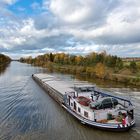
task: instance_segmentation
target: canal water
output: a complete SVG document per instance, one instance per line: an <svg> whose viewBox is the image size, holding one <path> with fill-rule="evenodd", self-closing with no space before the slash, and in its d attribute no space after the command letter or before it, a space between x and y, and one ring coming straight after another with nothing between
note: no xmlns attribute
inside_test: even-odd
<svg viewBox="0 0 140 140"><path fill-rule="evenodd" d="M110 82L106 82L97 80L89 81L95 83L99 87L106 91L116 95L123 96L130 99L135 105L135 110L136 126L127 132L120 133L103 131L89 127L84 125L79 122L69 114L62 108L47 94L34 82L31 76L34 73L38 73L42 72L45 73L48 71L45 69L31 66L27 64L23 64L18 62L13 62L1 70L0 75L0 140L113 140L140 140L140 88L133 87L129 87ZM71 80L75 81L82 77L76 77L77 79L74 76L63 74L52 73L52 74L61 78L67 82L67 81ZM82 80L88 80L86 79L79 79Z"/></svg>

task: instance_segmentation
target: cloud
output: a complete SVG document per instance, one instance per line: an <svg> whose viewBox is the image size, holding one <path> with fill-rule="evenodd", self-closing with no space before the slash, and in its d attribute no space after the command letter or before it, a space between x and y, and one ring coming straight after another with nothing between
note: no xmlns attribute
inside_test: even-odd
<svg viewBox="0 0 140 140"><path fill-rule="evenodd" d="M89 53L93 51L99 52L105 50L111 54L122 56L140 56L140 38L140 1L138 0L115 0L117 1L109 0L69 0L43 0L43 3L31 3L28 7L32 8L32 12L38 10L37 14L32 14L28 15L25 11L21 16L16 13L9 8L8 7L15 4L18 0L2 0L0 3L1 12L0 15L0 52L7 53L13 57L17 57L19 52L19 57L26 54L34 56L38 54L42 54L48 52L60 52L79 53L84 54ZM26 10L26 7L23 8Z"/></svg>
<svg viewBox="0 0 140 140"><path fill-rule="evenodd" d="M89 23L87 23L87 26L83 28L77 28L77 27L69 29L68 30L67 32L71 33L74 36L80 39L88 40L92 40L95 42L93 43L102 44L119 44L136 43L140 42L140 17L140 9L139 11L140 3L136 0L132 3L132 1L121 1L120 5L116 7L109 12L106 17L106 22L103 24L97 27L93 26L89 26ZM104 10L103 8L101 11ZM130 10L127 9L130 8ZM100 19L99 17L98 21Z"/></svg>
<svg viewBox="0 0 140 140"><path fill-rule="evenodd" d="M40 3L35 2L31 4L31 8L34 10L37 10L41 8Z"/></svg>
<svg viewBox="0 0 140 140"><path fill-rule="evenodd" d="M2 4L6 4L11 5L18 1L19 0L1 0L0 4L1 3Z"/></svg>
<svg viewBox="0 0 140 140"><path fill-rule="evenodd" d="M62 20L67 23L74 24L79 24L90 23L91 25L91 21L94 25L95 24L99 23L98 24L104 20L107 15L114 7L114 6L118 6L117 5L118 0L116 0L115 5L114 4L112 0L77 0L73 0L69 1L65 0L51 0L50 5L50 7L49 7L52 13Z"/></svg>
<svg viewBox="0 0 140 140"><path fill-rule="evenodd" d="M133 43L135 44L130 44L116 45L104 45L101 47L100 47L99 51L102 50L106 50L109 54L121 56L119 57L140 57L139 53L140 51L140 43Z"/></svg>
<svg viewBox="0 0 140 140"><path fill-rule="evenodd" d="M32 51L33 53L37 51L40 53L47 51L52 51L56 52L60 49L64 47L69 46L69 43L67 42L71 36L62 33L58 30L41 29L36 29L33 18L32 20L31 18L24 20L23 19L20 23L14 22L16 23L12 22L13 28L11 28L8 26L5 28L0 29L2 31L0 40L0 44L3 44L0 46L0 50L3 52L16 52L14 53L20 52L18 53L26 52L30 52Z"/></svg>

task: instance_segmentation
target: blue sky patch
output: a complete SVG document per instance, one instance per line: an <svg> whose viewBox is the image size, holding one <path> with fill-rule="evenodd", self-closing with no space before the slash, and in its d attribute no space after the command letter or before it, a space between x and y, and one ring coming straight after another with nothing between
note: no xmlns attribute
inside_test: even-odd
<svg viewBox="0 0 140 140"><path fill-rule="evenodd" d="M8 8L9 10L18 15L22 14L23 15L28 16L36 14L40 14L42 11L41 7L42 5L42 0L20 0L18 1L14 4L13 5L9 5Z"/></svg>

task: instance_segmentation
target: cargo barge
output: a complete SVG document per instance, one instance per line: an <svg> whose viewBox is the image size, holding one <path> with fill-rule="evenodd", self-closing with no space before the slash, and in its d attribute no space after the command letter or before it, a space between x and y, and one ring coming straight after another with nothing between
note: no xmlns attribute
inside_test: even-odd
<svg viewBox="0 0 140 140"><path fill-rule="evenodd" d="M58 78L57 77L46 74L33 74L32 76L35 81L51 96L66 110L72 115L84 124L85 124L98 128L106 130L117 131L126 131L133 127L135 123L134 114L134 108L131 102L131 101L128 100L120 97L114 96L103 91L97 89L95 85L93 85L86 83L75 83L68 81L67 82Z"/></svg>

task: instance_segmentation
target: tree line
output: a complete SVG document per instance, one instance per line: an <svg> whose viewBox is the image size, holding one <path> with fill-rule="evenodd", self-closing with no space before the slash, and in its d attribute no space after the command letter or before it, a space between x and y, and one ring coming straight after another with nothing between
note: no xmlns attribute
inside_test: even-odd
<svg viewBox="0 0 140 140"><path fill-rule="evenodd" d="M32 58L31 56L26 58L20 58L20 62L31 64L35 66L39 66L47 68L52 71L58 71L68 73L76 74L80 74L92 77L96 77L98 78L105 79L122 82L135 84L140 81L140 78L138 77L134 78L130 78L130 76L136 76L140 69L140 67L138 67L135 61L130 62L128 65L125 64L120 57L111 55L109 55L105 52L99 53L92 52L84 56L80 55L74 55L63 53L58 53L52 54L54 53L49 53L42 55L36 56L38 57Z"/></svg>
<svg viewBox="0 0 140 140"><path fill-rule="evenodd" d="M26 58L20 58L21 63L22 62L25 62L30 64L34 64L43 65L45 63L51 62L57 64L64 65L68 65L85 66L94 66L98 63L101 63L108 67L112 67L111 68L115 67L121 69L123 67L123 63L121 59L122 58L120 58L116 56L108 55L104 52L100 53L97 53L93 52L85 56L79 55L72 55L63 53L59 53L53 54L52 53L36 56L38 57L32 58L31 56Z"/></svg>
<svg viewBox="0 0 140 140"><path fill-rule="evenodd" d="M109 72L108 69L108 68L110 69L119 70L123 68L123 63L121 59L119 57L106 54L106 52L98 53L93 52L84 56L80 55L73 55L62 53L58 53L52 54L52 53L36 56L38 57L32 58L31 56L27 58L21 58L20 61L38 66L46 67L50 69L53 69L66 72L73 73L81 74L79 73L85 74L90 76L94 76L93 75L99 78L103 78L107 77Z"/></svg>
<svg viewBox="0 0 140 140"><path fill-rule="evenodd" d="M11 61L10 57L7 56L3 54L0 54L0 65L7 63L9 63Z"/></svg>

